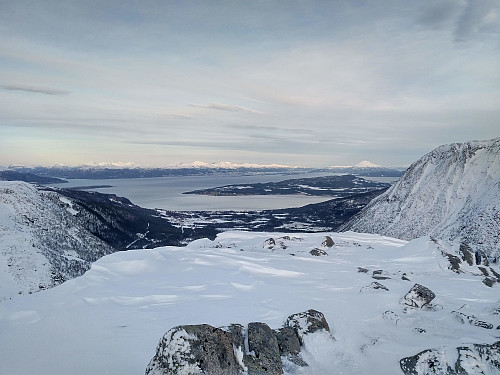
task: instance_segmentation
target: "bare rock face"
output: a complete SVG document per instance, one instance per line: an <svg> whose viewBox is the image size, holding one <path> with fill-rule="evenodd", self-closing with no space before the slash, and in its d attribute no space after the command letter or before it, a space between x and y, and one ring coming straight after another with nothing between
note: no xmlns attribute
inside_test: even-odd
<svg viewBox="0 0 500 375"><path fill-rule="evenodd" d="M405 305L415 308L422 308L427 305L435 298L435 294L431 290L426 287L419 284L415 284L405 296L403 300Z"/></svg>
<svg viewBox="0 0 500 375"><path fill-rule="evenodd" d="M203 323L202 325L195 325L179 326L172 329L166 333L158 346L156 354L146 369L146 374L152 375L161 374L198 374L202 373L214 375L238 375L243 369L235 354L237 348L233 348L231 333L222 330Z"/></svg>
<svg viewBox="0 0 500 375"><path fill-rule="evenodd" d="M250 355L245 357L245 363L248 368L248 373L254 375L281 375L283 372L278 342L274 332L267 324L258 322L248 324L248 344Z"/></svg>
<svg viewBox="0 0 500 375"><path fill-rule="evenodd" d="M156 353L146 369L146 375L192 375L196 374L217 375L236 375L240 374L255 375L283 375L283 357L297 365L304 367L309 365L302 359L300 354L303 343L303 336L322 330L330 331L329 327L323 314L315 310L308 311L292 315L287 320L282 328L273 331L266 323L257 322L249 323L246 330L242 325L234 324L224 328L216 328L206 324L178 326L171 329L164 335L157 347Z"/></svg>

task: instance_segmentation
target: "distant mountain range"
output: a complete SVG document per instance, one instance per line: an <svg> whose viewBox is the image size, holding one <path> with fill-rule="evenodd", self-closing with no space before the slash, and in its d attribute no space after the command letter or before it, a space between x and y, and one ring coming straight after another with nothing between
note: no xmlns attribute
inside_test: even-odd
<svg viewBox="0 0 500 375"><path fill-rule="evenodd" d="M475 141L445 145L437 148L424 156L409 167L402 178L386 192L375 199L343 227L344 230L373 233L409 240L426 235L430 235L444 240L465 242L493 258L500 258L500 137L485 141Z"/></svg>
<svg viewBox="0 0 500 375"><path fill-rule="evenodd" d="M278 173L282 174L315 173L336 173L360 175L375 177L398 177L403 174L404 168L389 168L380 166L364 161L354 166L344 166L321 168L308 168L275 164L268 165L250 164L252 163L237 164L229 162L211 163L202 162L186 163L164 167L138 167L128 163L96 163L91 165L77 166L56 166L44 167L10 166L8 170L26 174L35 174L42 177L50 177L72 179L104 179L139 178L202 175L231 174L241 173L248 174L272 174Z"/></svg>
<svg viewBox="0 0 500 375"><path fill-rule="evenodd" d="M27 172L19 172L11 170L0 170L0 181L22 181L31 183L44 184L48 184L65 183L68 181L54 177L40 176L36 174Z"/></svg>

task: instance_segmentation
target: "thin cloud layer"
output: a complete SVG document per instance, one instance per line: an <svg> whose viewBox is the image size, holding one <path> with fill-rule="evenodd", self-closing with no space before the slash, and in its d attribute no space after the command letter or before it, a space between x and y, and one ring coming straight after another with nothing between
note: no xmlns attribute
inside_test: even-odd
<svg viewBox="0 0 500 375"><path fill-rule="evenodd" d="M21 85L0 85L0 89L4 90L17 91L21 91L30 93L34 93L47 95L62 96L70 95L69 91L51 88L33 87Z"/></svg>
<svg viewBox="0 0 500 375"><path fill-rule="evenodd" d="M160 165L198 160L289 164L309 166L344 165L366 160L383 165L406 165L439 144L498 137L500 82L500 15L497 1L427 0L418 2L383 0L375 2L337 1L265 1L237 2L226 0L203 2L190 1L104 2L18 0L0 4L0 79L0 163L53 164L62 162L80 164L88 160L106 161L123 159L137 164Z"/></svg>

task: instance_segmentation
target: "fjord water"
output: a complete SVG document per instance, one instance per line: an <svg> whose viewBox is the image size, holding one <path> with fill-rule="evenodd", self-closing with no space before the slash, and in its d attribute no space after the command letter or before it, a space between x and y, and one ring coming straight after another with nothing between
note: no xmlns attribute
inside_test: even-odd
<svg viewBox="0 0 500 375"><path fill-rule="evenodd" d="M332 198L328 196L319 197L299 195L238 196L216 196L185 194L181 193L194 190L234 184L246 184L283 181L287 179L321 177L329 174L324 173L292 174L258 174L250 175L242 174L195 176L181 176L150 178L122 179L70 179L68 183L53 186L68 188L82 186L96 186L109 185L113 187L91 189L103 193L110 193L130 199L133 203L146 208L158 208L177 211L187 210L191 211L202 210L243 210L243 211L299 207L313 203L323 202ZM338 173L333 173L329 175L338 175Z"/></svg>

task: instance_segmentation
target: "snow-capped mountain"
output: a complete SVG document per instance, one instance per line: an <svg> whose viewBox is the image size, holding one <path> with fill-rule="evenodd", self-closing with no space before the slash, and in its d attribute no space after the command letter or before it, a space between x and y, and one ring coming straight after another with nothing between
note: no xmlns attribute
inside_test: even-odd
<svg viewBox="0 0 500 375"><path fill-rule="evenodd" d="M76 217L78 209L70 200L54 192L47 191L41 192L33 185L22 182L0 181L0 238L1 242L0 263L0 300L24 293L30 293L49 288L82 274L89 269L92 262L116 250L89 232Z"/></svg>
<svg viewBox="0 0 500 375"><path fill-rule="evenodd" d="M105 255L122 250L182 244L186 240L209 235L202 230L183 229L173 226L167 219L160 217L156 211L142 208L133 204L129 200L113 195L67 189L48 188L21 182L0 181L0 300L22 293L30 293L50 288L65 281L81 275L88 270L93 262Z"/></svg>
<svg viewBox="0 0 500 375"><path fill-rule="evenodd" d="M375 233L408 240L425 235L447 240L455 240L467 243L475 249L482 251L493 258L500 256L500 137L491 140L452 144L438 147L411 165L400 180L386 192L375 199L344 226L342 230Z"/></svg>
<svg viewBox="0 0 500 375"><path fill-rule="evenodd" d="M212 241L205 239L194 241L186 247L169 247L113 253L95 262L87 273L52 289L30 295L24 295L0 303L0 374L75 375L102 374L143 374L163 334L178 325L206 323L216 327L237 323L261 322L279 328L291 314L312 309L323 312L334 340L324 335L306 337L300 355L310 366L300 367L284 362L283 375L436 374L498 374L500 351L497 343L500 321L499 284L485 285L483 272L498 273L498 267L472 264L462 260L472 257L470 252L425 237L409 242L371 234L345 233L261 233L225 232ZM434 370L453 366L461 357L460 366L469 372L448 372ZM196 366L189 371L182 367L163 374L199 374ZM419 289L429 291L425 301L414 298ZM244 354L251 355L251 349L239 348Z"/></svg>

